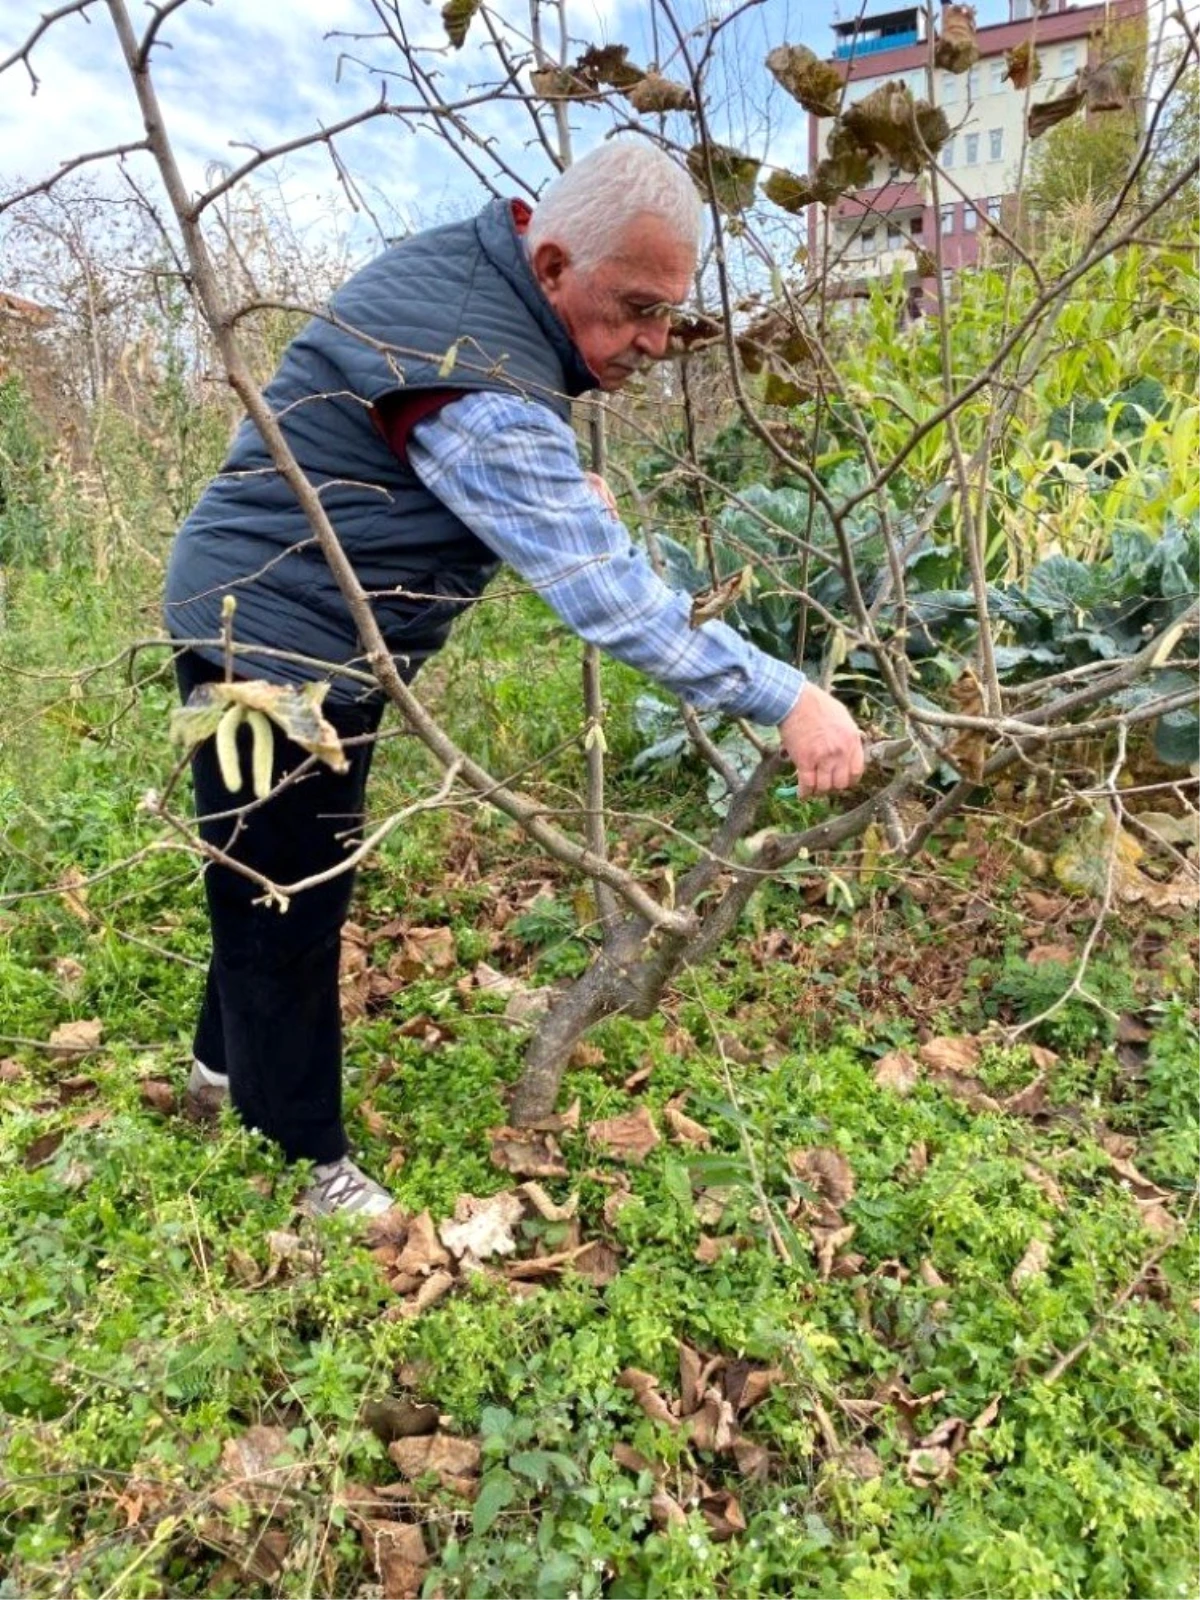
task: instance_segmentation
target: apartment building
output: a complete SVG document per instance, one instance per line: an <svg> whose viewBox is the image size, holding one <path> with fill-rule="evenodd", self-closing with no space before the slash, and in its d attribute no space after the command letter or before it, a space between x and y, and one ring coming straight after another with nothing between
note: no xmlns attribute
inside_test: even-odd
<svg viewBox="0 0 1200 1600"><path fill-rule="evenodd" d="M1061 95L1090 58L1103 31L1115 24L1145 22L1146 0L1110 0L1100 4L1073 6L1062 0L1009 0L1009 21L978 29L979 60L961 75L934 68L934 101L945 110L953 131L939 158L945 172L936 215L927 174L915 179L878 161L867 187L845 194L832 207L810 207L809 227L815 255L831 261L833 275L848 286L890 275L898 263L913 286L921 280L915 251L933 252L935 231L940 237L943 270L953 271L976 262L988 219L1001 221L1019 183L1027 94L1006 78L1006 53L1032 39L1042 70L1031 94L1034 103ZM846 103L853 103L887 81L904 81L916 98L928 98L929 49L924 7L911 6L833 23L835 46L830 60L846 80ZM810 171L822 157L831 121L809 116Z"/></svg>

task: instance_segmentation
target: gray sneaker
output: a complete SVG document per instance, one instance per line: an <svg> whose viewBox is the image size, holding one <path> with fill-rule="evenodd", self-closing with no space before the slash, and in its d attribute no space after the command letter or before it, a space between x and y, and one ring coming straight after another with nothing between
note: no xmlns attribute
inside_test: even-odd
<svg viewBox="0 0 1200 1600"><path fill-rule="evenodd" d="M317 1215L345 1215L371 1218L384 1214L396 1204L394 1198L381 1186L365 1175L349 1157L342 1157L338 1161L314 1165L312 1179L304 1193L304 1203L309 1211Z"/></svg>
<svg viewBox="0 0 1200 1600"><path fill-rule="evenodd" d="M189 1115L200 1120L214 1120L229 1097L229 1077L213 1071L194 1058L185 1094L185 1108Z"/></svg>

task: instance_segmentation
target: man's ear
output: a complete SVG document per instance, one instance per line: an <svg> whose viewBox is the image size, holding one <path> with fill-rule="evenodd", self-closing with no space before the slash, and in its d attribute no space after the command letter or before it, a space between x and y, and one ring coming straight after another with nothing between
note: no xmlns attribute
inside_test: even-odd
<svg viewBox="0 0 1200 1600"><path fill-rule="evenodd" d="M547 239L540 242L531 253L531 265L536 279L543 292L550 296L560 289L566 270L571 266L571 259L567 251L555 241Z"/></svg>

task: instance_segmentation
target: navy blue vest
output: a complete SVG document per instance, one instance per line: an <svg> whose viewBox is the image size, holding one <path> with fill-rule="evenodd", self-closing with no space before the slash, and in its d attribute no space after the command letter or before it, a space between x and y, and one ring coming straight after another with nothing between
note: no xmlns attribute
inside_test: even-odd
<svg viewBox="0 0 1200 1600"><path fill-rule="evenodd" d="M387 250L347 281L330 302L328 317L315 317L289 346L265 394L304 473L316 488L372 605L385 639L408 676L443 643L455 616L479 594L500 565L490 550L430 493L382 435L371 407L387 394L448 387L516 393L568 420L571 400L596 381L538 287L525 257L508 202L495 201L471 220L423 232ZM338 663L355 661L363 648L339 590L294 496L273 465L254 424L244 420L225 464L179 531L171 553L166 590L166 625L174 638L217 637L224 594L237 596L234 639ZM241 670L276 681L297 682L324 676L320 669L250 655ZM334 678L329 698L348 701L361 693L344 679ZM219 649L201 651L216 661Z"/></svg>

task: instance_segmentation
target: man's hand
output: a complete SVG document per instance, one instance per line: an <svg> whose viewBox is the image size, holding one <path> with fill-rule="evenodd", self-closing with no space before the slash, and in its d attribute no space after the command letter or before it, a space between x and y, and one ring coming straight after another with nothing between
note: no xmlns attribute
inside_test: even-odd
<svg viewBox="0 0 1200 1600"><path fill-rule="evenodd" d="M850 715L838 701L815 684L808 683L779 729L783 747L796 765L799 795L803 797L852 787L861 778L864 768L864 752L862 736Z"/></svg>
<svg viewBox="0 0 1200 1600"><path fill-rule="evenodd" d="M619 519L620 515L615 498L609 486L603 477L595 473L588 471L585 475L590 485L611 513Z"/></svg>

